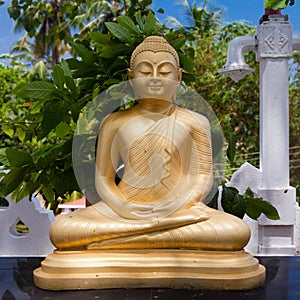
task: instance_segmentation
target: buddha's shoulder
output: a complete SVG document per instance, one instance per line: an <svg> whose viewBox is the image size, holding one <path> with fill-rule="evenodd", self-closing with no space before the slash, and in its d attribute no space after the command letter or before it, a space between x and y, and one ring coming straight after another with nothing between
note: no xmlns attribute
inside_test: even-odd
<svg viewBox="0 0 300 300"><path fill-rule="evenodd" d="M180 119L185 123L190 125L194 127L202 126L203 127L209 127L209 122L207 118L203 115L199 113L195 112L185 108L179 107L178 108L178 113L177 113Z"/></svg>
<svg viewBox="0 0 300 300"><path fill-rule="evenodd" d="M104 118L102 122L102 126L109 127L118 127L128 121L132 116L132 107L131 109L121 110L111 113Z"/></svg>

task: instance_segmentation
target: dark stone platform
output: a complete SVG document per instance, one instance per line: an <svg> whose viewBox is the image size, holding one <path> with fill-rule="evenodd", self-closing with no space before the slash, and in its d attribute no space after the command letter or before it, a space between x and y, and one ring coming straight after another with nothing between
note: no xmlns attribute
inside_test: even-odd
<svg viewBox="0 0 300 300"><path fill-rule="evenodd" d="M0 257L0 300L28 300L26 299L62 300L70 299L75 300L95 299L104 300L208 300L228 300L243 299L263 300L300 300L300 256L294 257L259 257L260 263L266 267L266 281L263 287L251 291L235 292L228 292L196 290L149 289L121 289L99 290L77 291L68 291L58 292L42 290L34 286L32 273L35 268L39 267L43 258L22 258Z"/></svg>

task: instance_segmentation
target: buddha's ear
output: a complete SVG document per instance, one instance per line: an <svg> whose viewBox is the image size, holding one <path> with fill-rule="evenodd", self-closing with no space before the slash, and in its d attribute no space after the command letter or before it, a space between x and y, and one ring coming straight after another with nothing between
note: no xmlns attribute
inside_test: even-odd
<svg viewBox="0 0 300 300"><path fill-rule="evenodd" d="M132 80L133 78L133 73L131 69L129 68L127 72L127 74L130 86L134 88Z"/></svg>
<svg viewBox="0 0 300 300"><path fill-rule="evenodd" d="M133 73L131 69L129 68L127 72L127 73L129 80L132 79L133 75Z"/></svg>
<svg viewBox="0 0 300 300"><path fill-rule="evenodd" d="M179 85L182 79L182 68L179 68L178 71L178 83Z"/></svg>

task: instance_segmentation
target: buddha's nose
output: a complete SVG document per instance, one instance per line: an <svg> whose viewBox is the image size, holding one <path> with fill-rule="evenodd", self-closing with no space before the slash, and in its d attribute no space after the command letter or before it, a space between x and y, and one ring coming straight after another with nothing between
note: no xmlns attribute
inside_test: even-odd
<svg viewBox="0 0 300 300"><path fill-rule="evenodd" d="M160 78L154 74L155 75L151 78L151 82L156 83L161 81L161 78Z"/></svg>
<svg viewBox="0 0 300 300"><path fill-rule="evenodd" d="M158 79L159 77L159 73L157 68L154 68L153 73L153 77Z"/></svg>

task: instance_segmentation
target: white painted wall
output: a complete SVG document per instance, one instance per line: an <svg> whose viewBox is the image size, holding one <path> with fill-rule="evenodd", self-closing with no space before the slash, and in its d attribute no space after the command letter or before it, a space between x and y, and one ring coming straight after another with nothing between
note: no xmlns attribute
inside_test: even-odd
<svg viewBox="0 0 300 300"><path fill-rule="evenodd" d="M54 248L49 238L49 230L51 223L56 219L52 211L48 211L41 207L38 199L35 198L31 201L24 199L17 203L13 202L8 199L9 203L9 207L0 207L0 222L1 226L0 235L0 256L30 257L45 256L53 252ZM15 229L15 225L20 220L26 224L29 229L29 234L20 234Z"/></svg>

